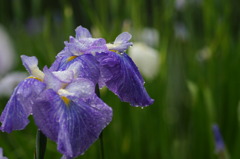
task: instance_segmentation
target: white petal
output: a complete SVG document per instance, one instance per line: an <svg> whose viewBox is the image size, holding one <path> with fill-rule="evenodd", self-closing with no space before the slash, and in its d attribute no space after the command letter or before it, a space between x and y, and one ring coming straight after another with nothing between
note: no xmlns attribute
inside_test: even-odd
<svg viewBox="0 0 240 159"><path fill-rule="evenodd" d="M9 71L12 67L14 63L14 58L15 53L11 42L9 37L7 33L1 25L0 27L0 75L4 74Z"/></svg>
<svg viewBox="0 0 240 159"><path fill-rule="evenodd" d="M27 77L27 74L22 72L15 72L8 74L3 78L0 81L0 96L10 96L14 89L17 85L20 82Z"/></svg>
<svg viewBox="0 0 240 159"><path fill-rule="evenodd" d="M155 77L159 70L160 60L159 54L158 54L157 50L153 49L154 48L149 47L143 43L134 43L134 46L129 49L129 55L133 60L138 67L140 71L143 75L149 79L153 79Z"/></svg>

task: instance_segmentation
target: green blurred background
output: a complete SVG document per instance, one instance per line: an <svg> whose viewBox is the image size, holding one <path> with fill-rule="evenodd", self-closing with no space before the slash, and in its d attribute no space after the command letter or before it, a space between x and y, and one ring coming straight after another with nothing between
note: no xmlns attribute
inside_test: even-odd
<svg viewBox="0 0 240 159"><path fill-rule="evenodd" d="M212 124L218 124L225 142L226 149L224 153L228 153L230 159L240 159L240 131L239 127L240 99L240 4L239 0L116 0L62 0L58 1L40 0L0 0L0 24L5 27L12 40L17 57L17 64L13 70L25 71L19 56L23 54L38 57L40 68L45 65L50 66L58 52L64 48L64 41L68 40L70 35L75 35L74 29L80 25L86 27L96 36L103 37L109 42L114 41L115 37L123 31L128 31L133 34L133 42L137 41L135 32L147 28L155 28L158 32L159 40L154 47L158 52L161 63L158 70L158 75L152 80L146 79L146 88L150 95L155 100L154 104L143 109L131 107L128 103L123 103L111 92L103 90L101 95L104 101L113 108L114 113L112 122L103 132L105 159L209 159L222 158L221 154L216 154L212 129ZM10 134L0 132L0 145L4 150L4 155L11 159L28 159L33 158L35 147L35 135L37 129L31 116L31 122L24 131L15 131ZM87 150L83 156L77 157L84 159L100 159L99 140ZM59 159L62 155L57 152L55 143L48 140L46 159ZM8 98L0 96L0 110L3 110Z"/></svg>

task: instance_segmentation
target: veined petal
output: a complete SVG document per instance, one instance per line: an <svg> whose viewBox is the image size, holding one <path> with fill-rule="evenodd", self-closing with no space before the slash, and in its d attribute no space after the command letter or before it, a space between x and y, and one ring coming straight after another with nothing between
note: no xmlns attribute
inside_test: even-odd
<svg viewBox="0 0 240 159"><path fill-rule="evenodd" d="M97 54L97 58L100 64L101 76L102 78L100 83L105 83L108 88L117 95L118 95L121 100L125 102L129 102L132 106L145 106L150 105L153 103L153 99L150 98L144 87L144 81L138 70L136 66L128 55L124 53L125 54L117 54L113 52L107 52L109 53L105 53Z"/></svg>
<svg viewBox="0 0 240 159"><path fill-rule="evenodd" d="M62 57L68 57L73 56L73 53L69 51L69 49L70 48L66 47L64 49L57 54L57 58ZM66 46L68 42L65 42L65 44Z"/></svg>
<svg viewBox="0 0 240 159"><path fill-rule="evenodd" d="M63 71L56 71L52 72L53 75L62 82L67 83L69 83L73 80L74 76L74 72L71 70L65 70Z"/></svg>
<svg viewBox="0 0 240 159"><path fill-rule="evenodd" d="M47 137L56 142L57 142L58 138L59 124L60 120L59 119L63 112L60 108L62 107L61 105L65 106L65 104L64 102L56 92L52 89L48 89L44 91L43 91L36 101L33 107L33 115L35 122L38 127Z"/></svg>
<svg viewBox="0 0 240 159"><path fill-rule="evenodd" d="M61 118L61 122L58 141L58 150L67 156L71 157L75 157L85 152L98 138L101 132L110 122L112 118L112 111L110 107L109 107L95 96L95 98L91 99L93 106L88 104L84 102L78 98L72 99L71 104L67 110L65 106L65 112ZM98 102L98 104L95 103Z"/></svg>
<svg viewBox="0 0 240 159"><path fill-rule="evenodd" d="M87 55L81 55L80 57L76 58L76 62L77 60L81 60L81 61L83 65L82 66L84 67L80 67L79 76L77 77L85 78L91 80L95 85L98 82L100 74L99 68L99 64L94 56L90 54L85 54Z"/></svg>
<svg viewBox="0 0 240 159"><path fill-rule="evenodd" d="M0 120L2 124L1 126L1 130L9 133L14 130L20 130L25 128L25 127L28 123L29 122L28 117L32 112L32 107L34 104L36 97L46 88L45 84L33 78L28 78L20 83L15 89L13 93L4 110L1 115Z"/></svg>
<svg viewBox="0 0 240 159"><path fill-rule="evenodd" d="M45 135L51 139L57 142L58 146L58 150L67 157L75 157L81 154L86 151L89 147L98 137L101 131L108 125L111 120L112 116L112 112L111 108L101 101L96 95L90 99L84 101L79 98L73 97L68 97L71 101L68 106L65 104L58 94L51 89L48 89L42 93L40 98L35 102L38 103L34 105L33 112L35 121L38 126Z"/></svg>
<svg viewBox="0 0 240 159"><path fill-rule="evenodd" d="M60 66L64 64L62 63L65 62L67 63L67 60L66 60L68 56L64 56L66 57L57 57L50 67L49 70L52 71L58 71Z"/></svg>
<svg viewBox="0 0 240 159"><path fill-rule="evenodd" d="M77 39L86 38L91 38L92 37L89 31L87 31L89 30L81 26L80 26L75 29L76 33L76 37Z"/></svg>
<svg viewBox="0 0 240 159"><path fill-rule="evenodd" d="M104 39L100 38L86 38L77 40L76 39L72 40L68 43L65 43L66 47L66 49L68 49L69 53L70 51L72 55L77 56L88 53L102 52L107 51L106 42Z"/></svg>
<svg viewBox="0 0 240 159"><path fill-rule="evenodd" d="M61 71L70 69L71 70L75 70L76 73L74 74L79 78L85 78L90 80L95 84L97 83L100 75L99 66L99 65L96 59L93 55L89 54L85 54L80 56L72 58L72 60L67 60L70 59L71 59L71 57L65 58L61 57L57 58L57 62L54 63L52 68L52 69Z"/></svg>
<svg viewBox="0 0 240 159"><path fill-rule="evenodd" d="M34 76L42 80L43 80L44 76L43 72L38 68L38 61L36 57L34 56L30 57L23 55L21 57L23 64L29 73Z"/></svg>
<svg viewBox="0 0 240 159"><path fill-rule="evenodd" d="M57 57L61 57L68 56L66 57L73 56L79 56L85 54L93 54L93 55L97 52L103 52L108 50L105 39L101 38L92 38L92 37L89 31L81 26L79 26L76 30L76 38L70 36L69 42L65 42L65 46L64 50L60 52L57 56Z"/></svg>
<svg viewBox="0 0 240 159"><path fill-rule="evenodd" d="M44 83L48 84L47 85L47 88L50 88L57 92L59 89L63 87L63 85L71 82L73 78L73 72L71 71L61 71L62 73L62 77L60 73L56 73L55 71L55 74L52 72L46 67L44 69L45 78L44 76Z"/></svg>
<svg viewBox="0 0 240 159"><path fill-rule="evenodd" d="M87 79L81 78L79 78L75 80L68 85L65 89L65 90L69 92L75 96L81 98L88 98L94 94L95 92L95 87L94 83Z"/></svg>

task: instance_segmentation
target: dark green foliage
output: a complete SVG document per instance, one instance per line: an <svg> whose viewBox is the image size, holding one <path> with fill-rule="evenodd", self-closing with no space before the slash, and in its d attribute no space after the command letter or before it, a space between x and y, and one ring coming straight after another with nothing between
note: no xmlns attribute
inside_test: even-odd
<svg viewBox="0 0 240 159"><path fill-rule="evenodd" d="M113 119L109 126L104 130L104 151L105 159L212 159L219 158L215 153L213 137L211 128L214 123L218 124L225 142L228 153L231 159L240 159L240 131L239 127L240 107L240 19L240 1L234 0L227 1L221 0L187 0L184 8L176 9L174 0L104 0L100 1L96 0L45 1L35 0L31 1L21 0L10 1L0 0L0 24L4 26L10 35L17 53L18 64L14 70L24 70L19 57L22 54L37 56L41 68L45 65L50 66L58 52L62 50L64 46L63 41L68 40L69 35L75 35L74 30L79 24L93 31L93 27L98 28L100 34L110 42L122 31L131 31L141 29L145 27L154 27L160 32L161 39L157 48L161 57L161 65L158 76L151 81L146 80L146 87L151 97L156 100L153 105L143 109L132 107L126 103L122 103L115 95L108 91L101 89L101 96L106 103L113 108ZM16 131L10 134L0 132L0 145L4 150L4 155L11 159L33 159L36 127L30 116L31 122L24 131ZM77 157L84 159L101 159L98 140L83 156ZM62 157L57 151L54 142L48 141L45 157L53 159ZM178 23L184 24L188 35L184 38L175 35L174 27ZM27 26L31 17L37 19L39 29L31 31ZM2 110L7 102L7 98L0 98L0 110ZM130 22L131 30L127 30L126 21Z"/></svg>

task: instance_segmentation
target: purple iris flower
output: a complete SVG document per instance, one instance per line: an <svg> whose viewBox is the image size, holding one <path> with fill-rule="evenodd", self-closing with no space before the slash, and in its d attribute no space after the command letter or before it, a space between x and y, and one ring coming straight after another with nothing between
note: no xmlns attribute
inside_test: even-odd
<svg viewBox="0 0 240 159"><path fill-rule="evenodd" d="M214 134L215 143L216 153L219 153L224 151L225 149L225 145L221 134L219 128L217 124L215 124L212 126L213 136Z"/></svg>
<svg viewBox="0 0 240 159"><path fill-rule="evenodd" d="M81 74L80 70L84 70L83 65L80 60L73 62L62 70L60 70L56 67L60 64L56 61L49 70L46 66L42 71L37 67L38 60L34 57L22 56L23 64L31 75L17 86L5 108L0 118L2 124L0 128L1 130L9 133L14 130L20 130L25 128L29 121L28 116L32 113L36 124L43 133L49 138L57 143L58 147L58 151L62 153L67 158L73 158L85 152L93 142L97 140L101 132L110 122L112 118L112 109L103 102L95 93L95 83L90 80L87 78L83 78L84 76L89 77L85 73Z"/></svg>
<svg viewBox="0 0 240 159"><path fill-rule="evenodd" d="M58 54L57 59L61 58L59 63L63 64L59 67L61 68L68 59L73 57L77 59L86 54L91 54L96 58L91 62L95 63L96 62L95 66L98 66L100 73L98 83L100 87L106 86L120 98L123 102L129 102L133 106L147 106L152 104L154 100L150 98L144 86L144 81L137 67L130 57L125 53L129 46L132 46L132 42L128 42L131 38L131 34L125 32L119 35L112 44L106 44L105 40L101 39L92 38L91 34L87 29L80 26L76 30L76 38L70 36L70 43L65 42L66 48Z"/></svg>

